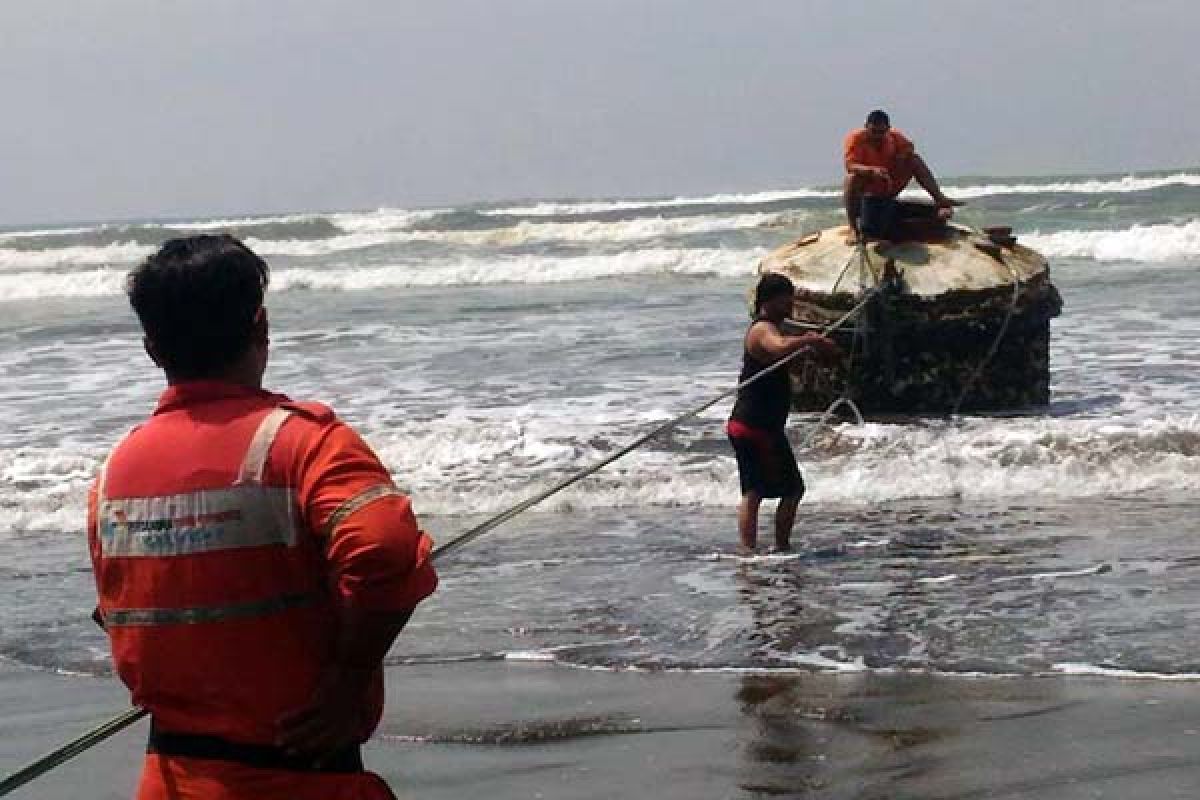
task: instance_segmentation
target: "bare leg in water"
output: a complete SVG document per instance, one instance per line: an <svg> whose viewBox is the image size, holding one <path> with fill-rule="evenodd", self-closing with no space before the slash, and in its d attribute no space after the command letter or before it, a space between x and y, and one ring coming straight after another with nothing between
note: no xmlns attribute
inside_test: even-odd
<svg viewBox="0 0 1200 800"><path fill-rule="evenodd" d="M763 499L759 493L751 491L743 495L738 510L738 527L741 552L754 552L757 542L757 533L758 513ZM780 552L787 552L791 550L790 540L798 508L802 495L798 493L781 498L774 516L775 538L775 549Z"/></svg>
<svg viewBox="0 0 1200 800"><path fill-rule="evenodd" d="M757 534L758 514L762 498L760 494L752 490L743 494L738 510L738 528L741 551L753 552L757 542Z"/></svg>
<svg viewBox="0 0 1200 800"><path fill-rule="evenodd" d="M791 548L790 541L798 507L802 494L795 494L781 498L775 513L775 535L776 551L781 552L790 552Z"/></svg>

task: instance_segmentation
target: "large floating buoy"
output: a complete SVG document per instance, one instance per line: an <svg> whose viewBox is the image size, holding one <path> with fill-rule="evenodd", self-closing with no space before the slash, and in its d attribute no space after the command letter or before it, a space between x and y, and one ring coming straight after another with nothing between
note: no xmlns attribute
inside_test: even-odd
<svg viewBox="0 0 1200 800"><path fill-rule="evenodd" d="M801 330L819 330L852 308L865 289L881 288L857 323L832 334L847 354L842 363L828 366L802 362L792 369L793 405L800 410L823 410L839 397L847 396L867 414L1016 409L1049 403L1049 320L1061 312L1061 297L1050 281L1048 263L1039 253L1018 243L1010 228L997 227L980 231L926 217L903 228L895 241L855 244L847 227L831 228L806 235L771 252L760 264L759 273L776 272L786 274L797 287L791 325Z"/></svg>

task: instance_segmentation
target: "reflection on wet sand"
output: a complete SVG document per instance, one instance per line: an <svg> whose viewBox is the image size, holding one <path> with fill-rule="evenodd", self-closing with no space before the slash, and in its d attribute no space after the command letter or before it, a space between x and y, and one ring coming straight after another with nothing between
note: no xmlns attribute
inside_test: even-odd
<svg viewBox="0 0 1200 800"><path fill-rule="evenodd" d="M760 795L841 798L954 797L978 782L995 732L987 726L1042 716L1050 718L1079 704L1060 697L1060 680L986 681L862 673L858 675L745 675L733 695L744 717L739 745L738 788ZM1025 764L1026 769L1042 771L1056 763L1053 753L1047 753L1040 765Z"/></svg>

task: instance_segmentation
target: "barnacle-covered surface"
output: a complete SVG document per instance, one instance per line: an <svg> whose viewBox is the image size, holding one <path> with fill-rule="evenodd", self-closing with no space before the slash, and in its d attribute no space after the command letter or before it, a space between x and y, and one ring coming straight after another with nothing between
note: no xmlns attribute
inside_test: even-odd
<svg viewBox="0 0 1200 800"><path fill-rule="evenodd" d="M962 396L961 410L1014 409L1049 402L1049 320L1061 311L1061 298L1050 281L1047 260L1006 234L990 235L957 225L932 225L903 242L873 242L862 248L848 241L848 228L831 228L810 234L773 251L760 264L759 272L784 272L798 288L792 318L804 329L825 328L854 306L869 287L882 287L864 311L833 334L847 355L840 364L824 366L802 362L791 372L795 408L820 411L845 393L866 413L952 411Z"/></svg>

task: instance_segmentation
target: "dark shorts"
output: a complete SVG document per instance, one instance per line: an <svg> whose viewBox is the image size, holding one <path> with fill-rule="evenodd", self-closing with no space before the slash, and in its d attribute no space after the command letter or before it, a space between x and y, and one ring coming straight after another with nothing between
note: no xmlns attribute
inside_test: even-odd
<svg viewBox="0 0 1200 800"><path fill-rule="evenodd" d="M764 430L747 427L731 420L727 427L727 432L737 460L742 495L752 491L767 499L804 494L805 486L789 441L783 430Z"/></svg>
<svg viewBox="0 0 1200 800"><path fill-rule="evenodd" d="M894 197L865 195L862 199L861 211L859 221L859 230L866 237L880 239L896 239L911 235L911 227L915 224L933 222L937 217L938 208L928 203L898 200Z"/></svg>
<svg viewBox="0 0 1200 800"><path fill-rule="evenodd" d="M892 239L895 231L897 219L897 200L893 197L869 196L863 196L859 224L859 231L866 237L881 239Z"/></svg>

